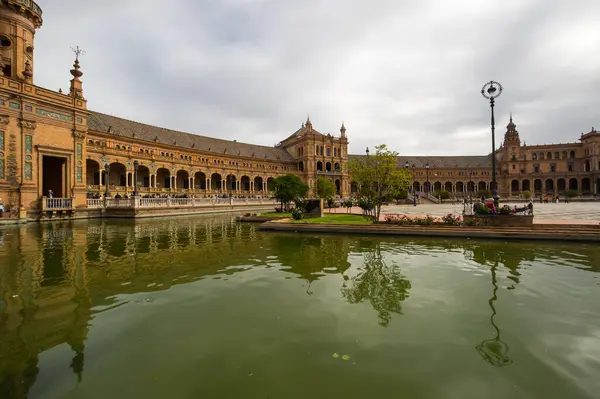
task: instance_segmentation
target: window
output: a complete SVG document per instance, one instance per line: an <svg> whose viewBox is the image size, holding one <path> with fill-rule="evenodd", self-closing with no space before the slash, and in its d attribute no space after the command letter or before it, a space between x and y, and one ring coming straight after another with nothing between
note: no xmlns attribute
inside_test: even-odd
<svg viewBox="0 0 600 399"><path fill-rule="evenodd" d="M328 147L326 149L326 156L329 156L327 157L331 156L331 149L332 148Z"/></svg>
<svg viewBox="0 0 600 399"><path fill-rule="evenodd" d="M536 164L535 166L534 164L534 173L539 173L540 171L540 166Z"/></svg>
<svg viewBox="0 0 600 399"><path fill-rule="evenodd" d="M562 159L567 159L567 151L563 151L562 154Z"/></svg>
<svg viewBox="0 0 600 399"><path fill-rule="evenodd" d="M544 153L541 152L539 155L539 159L542 160L544 160Z"/></svg>
<svg viewBox="0 0 600 399"><path fill-rule="evenodd" d="M555 152L554 155L554 159L556 160L560 159L559 154L559 152Z"/></svg>
<svg viewBox="0 0 600 399"><path fill-rule="evenodd" d="M547 155L546 156L548 160L551 160L552 158L552 154L551 152L547 152Z"/></svg>
<svg viewBox="0 0 600 399"><path fill-rule="evenodd" d="M532 160L537 160L537 154L536 153L532 153Z"/></svg>
<svg viewBox="0 0 600 399"><path fill-rule="evenodd" d="M571 172L573 171L573 164L568 164L568 171Z"/></svg>
<svg viewBox="0 0 600 399"><path fill-rule="evenodd" d="M513 164L512 167L513 171L514 170L516 169L516 165Z"/></svg>
<svg viewBox="0 0 600 399"><path fill-rule="evenodd" d="M11 46L11 41L8 37L4 35L0 35L0 46L7 48Z"/></svg>
<svg viewBox="0 0 600 399"><path fill-rule="evenodd" d="M551 164L550 167L550 171L552 172L556 172L556 166L555 164Z"/></svg>

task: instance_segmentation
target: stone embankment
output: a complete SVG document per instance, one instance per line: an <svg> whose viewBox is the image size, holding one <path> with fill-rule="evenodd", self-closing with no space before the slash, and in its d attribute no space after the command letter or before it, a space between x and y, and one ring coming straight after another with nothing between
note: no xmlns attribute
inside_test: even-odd
<svg viewBox="0 0 600 399"><path fill-rule="evenodd" d="M505 240L536 240L582 242L600 242L600 225L560 224L535 224L527 228L511 227L488 227L435 225L431 226L404 226L389 224L357 225L349 225L286 223L285 221L272 221L260 224L259 229L265 231L279 231L317 233L326 233L399 236L427 237L500 239Z"/></svg>

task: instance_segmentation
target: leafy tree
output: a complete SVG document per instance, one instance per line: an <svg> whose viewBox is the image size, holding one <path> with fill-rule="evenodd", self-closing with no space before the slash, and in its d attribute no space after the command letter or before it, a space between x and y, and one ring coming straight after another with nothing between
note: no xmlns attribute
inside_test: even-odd
<svg viewBox="0 0 600 399"><path fill-rule="evenodd" d="M521 193L522 197L526 200L531 198L532 196L532 195L531 191L527 190L526 190Z"/></svg>
<svg viewBox="0 0 600 399"><path fill-rule="evenodd" d="M336 188L334 184L331 180L321 177L319 177L316 182L316 193L317 197L326 201L334 197L335 191L336 193Z"/></svg>
<svg viewBox="0 0 600 399"><path fill-rule="evenodd" d="M280 176L272 180L273 194L274 198L281 202L282 208L289 209L289 203L296 199L305 197L308 192L309 188L298 176L289 174L287 175Z"/></svg>
<svg viewBox="0 0 600 399"><path fill-rule="evenodd" d="M371 214L375 219L379 218L382 204L398 195L403 190L407 190L410 185L410 173L402 168L398 168L398 153L394 151L389 150L386 145L380 145L375 147L375 154L364 157L357 158L350 161L349 166L350 173L353 179L358 185L358 203L366 214Z"/></svg>
<svg viewBox="0 0 600 399"><path fill-rule="evenodd" d="M378 315L379 319L379 324L384 327L388 326L391 320L393 314L402 314L402 302L408 298L411 287L411 283L401 272L397 264L387 265L379 245L364 253L364 264L359 273L350 279L351 287L346 286L345 281L342 290L342 295L350 304L369 302Z"/></svg>
<svg viewBox="0 0 600 399"><path fill-rule="evenodd" d="M569 190L565 191L565 196L568 198L572 198L577 196L577 191L575 190Z"/></svg>
<svg viewBox="0 0 600 399"><path fill-rule="evenodd" d="M444 190L441 190L436 192L435 191L434 195L442 200L446 200L450 198L450 194L448 191Z"/></svg>
<svg viewBox="0 0 600 399"><path fill-rule="evenodd" d="M477 196L480 197L490 198L491 195L489 190L478 190L477 192Z"/></svg>

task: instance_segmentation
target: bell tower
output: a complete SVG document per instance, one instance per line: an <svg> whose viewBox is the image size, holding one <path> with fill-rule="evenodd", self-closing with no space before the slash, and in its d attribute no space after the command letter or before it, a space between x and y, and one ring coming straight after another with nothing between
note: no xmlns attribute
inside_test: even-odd
<svg viewBox="0 0 600 399"><path fill-rule="evenodd" d="M36 30L42 26L42 9L32 0L0 0L0 76L5 76L10 78L23 80L29 83L33 83L34 60L34 38Z"/></svg>

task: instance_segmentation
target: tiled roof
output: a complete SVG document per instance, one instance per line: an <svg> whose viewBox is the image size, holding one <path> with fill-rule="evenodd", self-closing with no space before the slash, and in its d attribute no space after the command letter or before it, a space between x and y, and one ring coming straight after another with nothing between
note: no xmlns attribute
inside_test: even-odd
<svg viewBox="0 0 600 399"><path fill-rule="evenodd" d="M251 157L276 161L293 161L294 159L288 152L281 148L242 143L182 132L145 124L92 111L88 121L88 128L95 131L112 134L119 137L133 138L155 143L157 138L160 144L175 145L182 148L209 152L217 154L224 154L236 156Z"/></svg>
<svg viewBox="0 0 600 399"><path fill-rule="evenodd" d="M491 160L489 155L485 156L398 156L398 167L404 167L407 161L412 166L414 164L416 168L425 168L426 164L429 164L430 169L452 168L456 169L467 168L484 168L491 167ZM366 155L349 155L349 159L363 157Z"/></svg>

